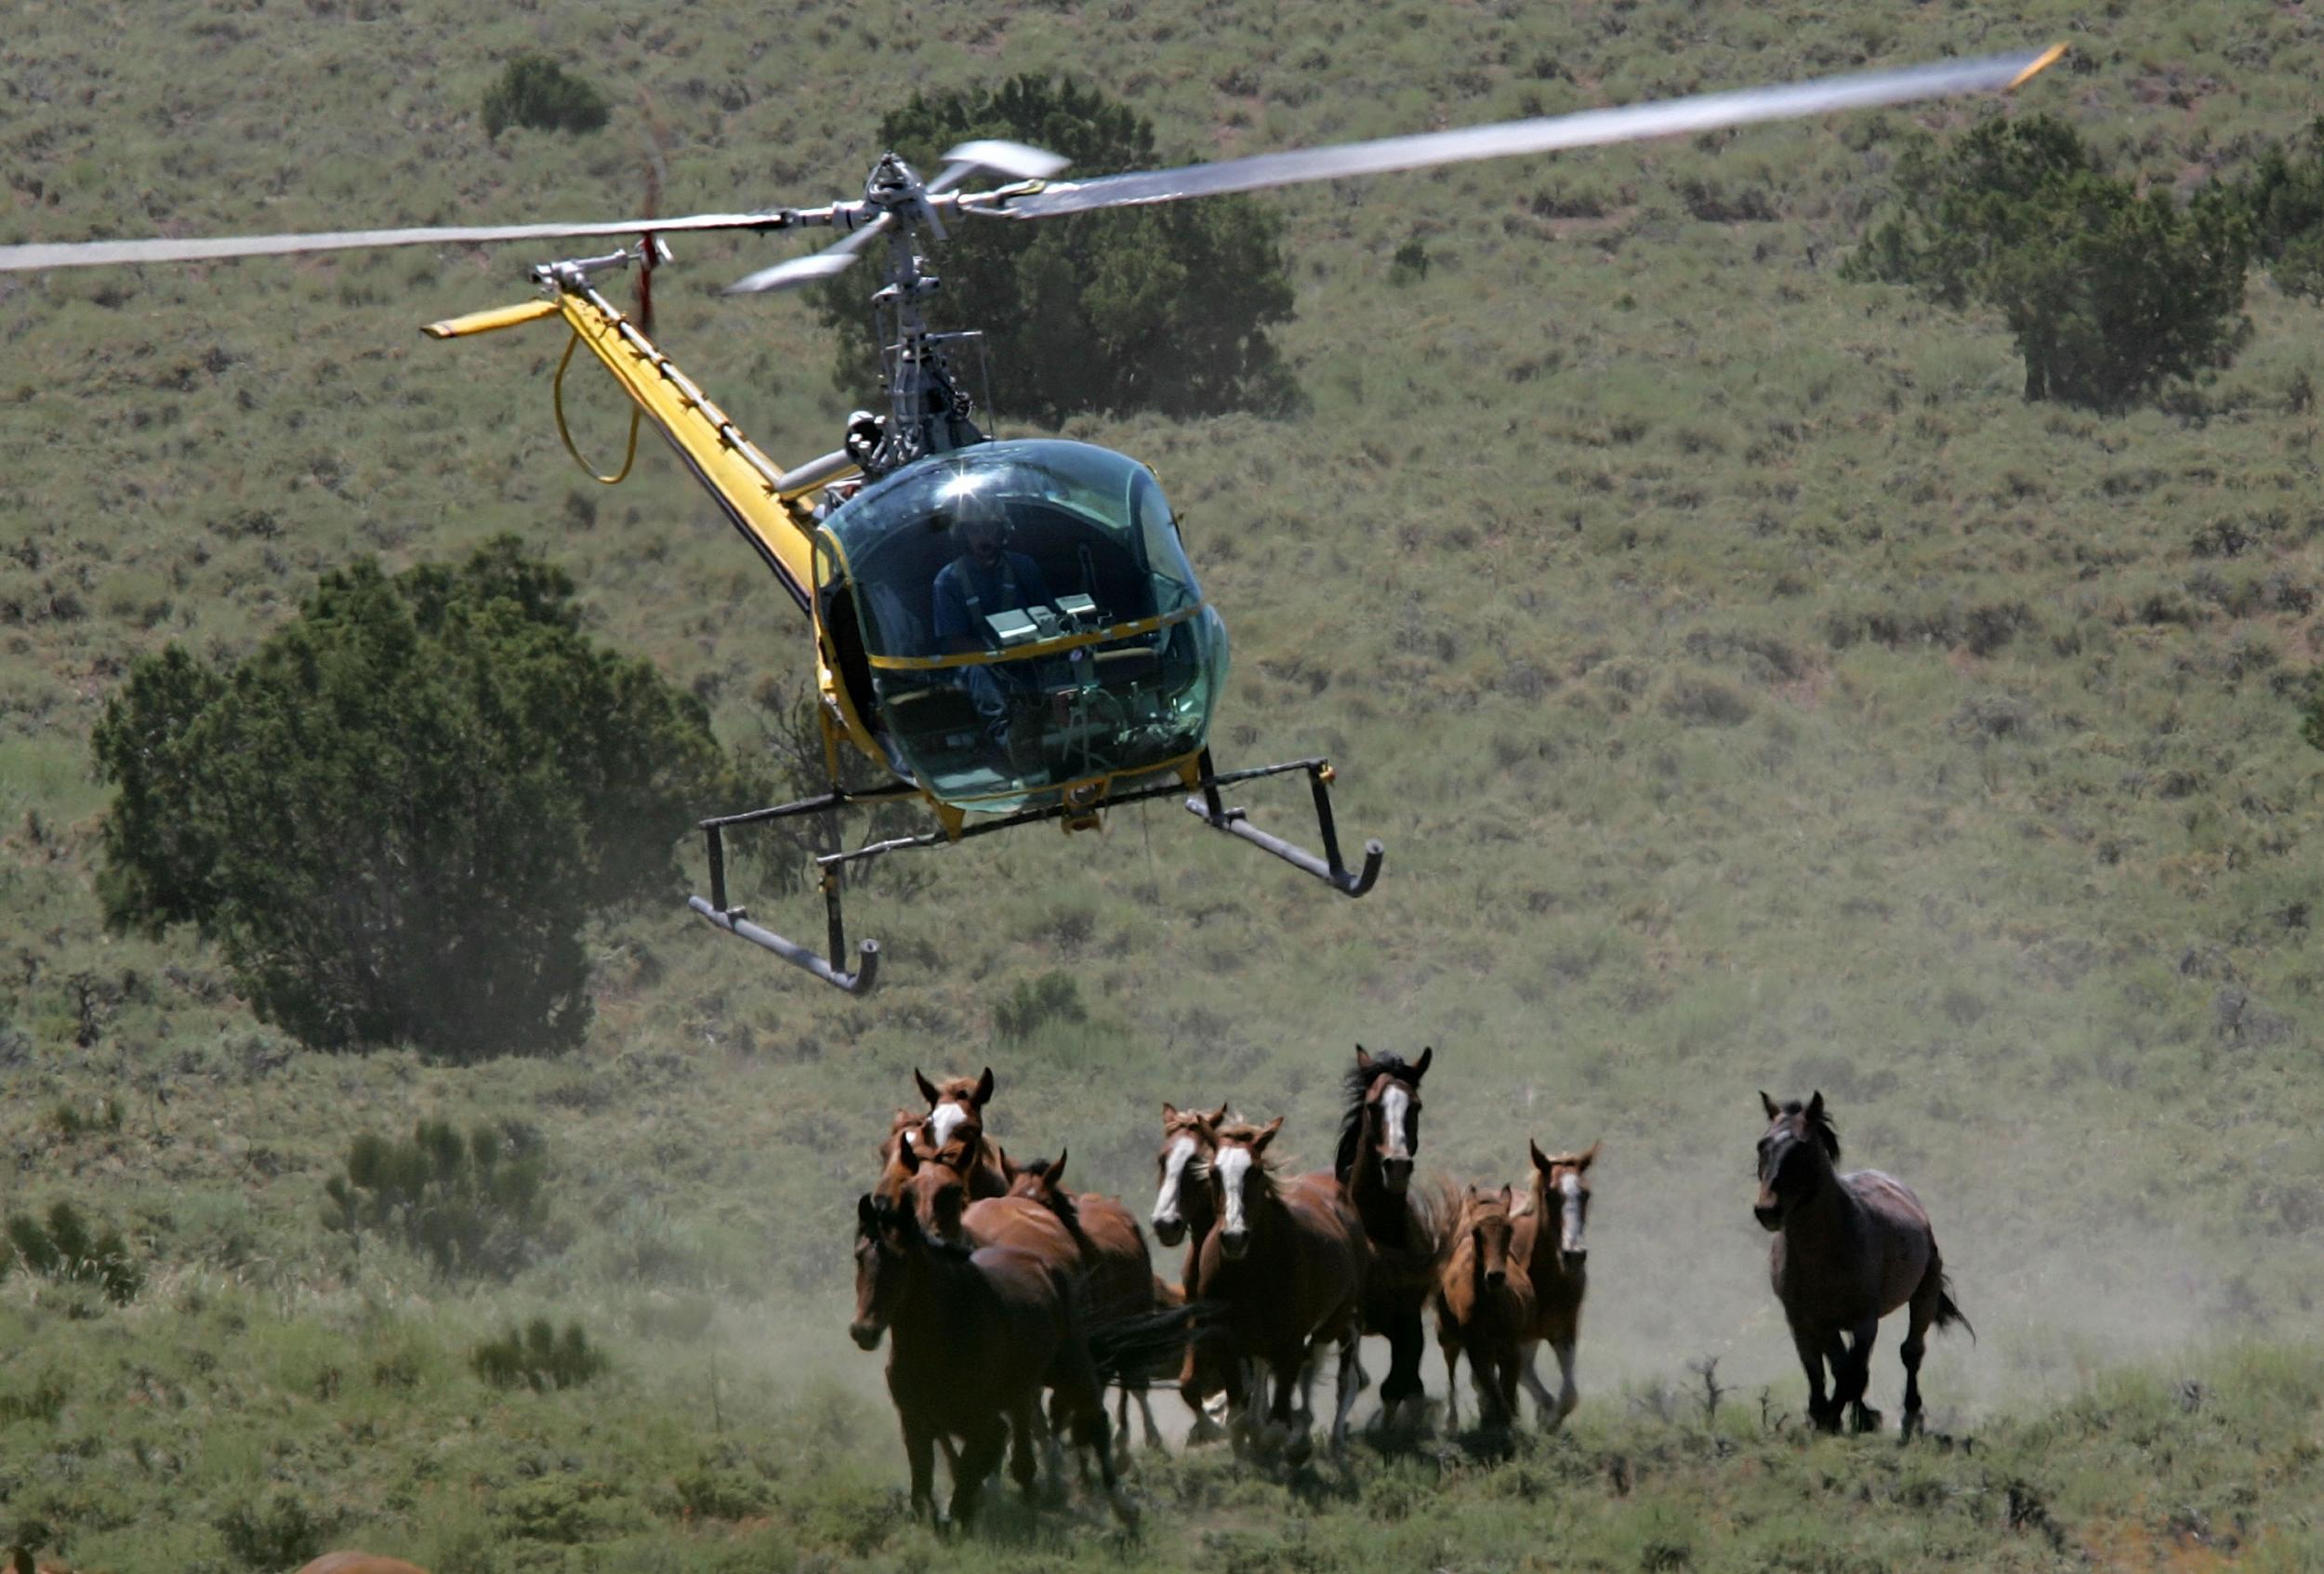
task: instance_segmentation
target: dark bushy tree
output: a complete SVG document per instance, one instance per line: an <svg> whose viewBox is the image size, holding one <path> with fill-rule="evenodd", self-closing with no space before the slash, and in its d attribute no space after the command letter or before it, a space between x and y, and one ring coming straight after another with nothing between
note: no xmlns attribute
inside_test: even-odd
<svg viewBox="0 0 2324 1574"><path fill-rule="evenodd" d="M2243 204L2225 189L2207 190L2183 209L2164 192L2139 192L2132 182L2106 175L2069 126L2038 115L2012 121L1990 120L1946 147L1921 142L1898 161L1896 213L1874 230L1846 267L1847 276L1908 284L1947 306L1984 303L2000 311L2026 361L2025 395L2116 410L2154 390L2162 381L2228 364L2251 330L2241 308L2251 239Z"/></svg>
<svg viewBox="0 0 2324 1574"><path fill-rule="evenodd" d="M565 71L556 60L541 56L525 53L511 60L482 99L482 117L488 137L495 138L511 124L542 130L564 130L581 134L601 129L610 118L610 104L602 92L585 79Z"/></svg>
<svg viewBox="0 0 2324 1574"><path fill-rule="evenodd" d="M1281 220L1248 197L1235 196L1018 223L964 218L949 227L950 240L932 244L931 267L944 282L927 311L936 327L984 331L995 400L1004 412L1051 424L1075 412L1141 409L1182 417L1240 408L1276 413L1297 402L1297 387L1266 329L1291 317L1295 299L1281 249ZM1156 165L1153 126L1128 108L1074 82L1020 75L998 87L913 99L882 119L881 142L932 179L945 150L965 140L997 138L1027 142L1071 159L1074 178ZM863 267L822 288L822 316L844 334L836 378L859 399L878 376Z"/></svg>
<svg viewBox="0 0 2324 1574"><path fill-rule="evenodd" d="M2243 190L2257 251L2270 265L2271 277L2288 294L2324 299L2324 119L2311 124L2304 146L2272 145L2263 153L2251 177Z"/></svg>
<svg viewBox="0 0 2324 1574"><path fill-rule="evenodd" d="M212 668L178 645L138 660L94 730L96 762L120 791L102 820L99 898L110 924L152 932L185 922L216 941L257 1014L320 1048L405 1040L453 1057L561 1047L577 1040L589 1017L581 925L597 909L675 888L674 844L706 800L740 791L698 702L664 682L649 665L596 647L581 634L570 579L503 536L458 566L426 565L391 577L368 560L324 576L297 618L229 671Z"/></svg>

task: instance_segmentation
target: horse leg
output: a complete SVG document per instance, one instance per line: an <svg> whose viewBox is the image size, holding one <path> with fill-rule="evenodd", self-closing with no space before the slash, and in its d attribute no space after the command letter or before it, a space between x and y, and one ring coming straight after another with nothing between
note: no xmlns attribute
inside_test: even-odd
<svg viewBox="0 0 2324 1574"><path fill-rule="evenodd" d="M1010 1408L1010 1439L1009 1464L1010 1472L1029 1505L1037 1501L1037 1466L1034 1456L1033 1436L1036 1428L1040 1424L1037 1392L1021 1395Z"/></svg>
<svg viewBox="0 0 2324 1574"><path fill-rule="evenodd" d="M1550 1394L1535 1369L1540 1342L1535 1338L1519 1341L1515 1347L1516 1379L1535 1401L1538 1421L1544 1430L1553 1430L1557 1424L1557 1402Z"/></svg>
<svg viewBox="0 0 2324 1574"><path fill-rule="evenodd" d="M1361 1337L1359 1329L1352 1325L1340 1341L1336 1412L1330 1435L1331 1446L1335 1455L1344 1454L1348 1419L1358 1396L1368 1384L1359 1359Z"/></svg>
<svg viewBox="0 0 2324 1574"><path fill-rule="evenodd" d="M1842 1406L1849 1408L1852 1430L1859 1434L1879 1431L1882 1415L1864 1403L1868 1385L1871 1352L1877 1337L1878 1318L1876 1315L1862 1319L1851 1329L1845 1369L1835 1380L1834 1406L1836 1411Z"/></svg>
<svg viewBox="0 0 2324 1574"><path fill-rule="evenodd" d="M1936 1273L1928 1274L1909 1303L1908 1334L1899 1350L1906 1375L1904 1404L1901 1421L1901 1440L1908 1442L1921 1428L1922 1401L1917 1378L1925 1348L1925 1333L1935 1318L1942 1284Z"/></svg>
<svg viewBox="0 0 2324 1574"><path fill-rule="evenodd" d="M954 1526L964 1530L971 1525L980 1501L984 1481L1002 1461L1007 1430L997 1415L980 1418L976 1425L964 1435L955 1473L951 1516Z"/></svg>
<svg viewBox="0 0 2324 1574"><path fill-rule="evenodd" d="M1448 1435L1459 1432L1457 1374L1460 1350L1457 1334L1449 1334L1440 1321L1439 1331L1439 1345L1446 1370L1446 1430Z"/></svg>
<svg viewBox="0 0 2324 1574"><path fill-rule="evenodd" d="M1190 1341L1182 1363L1179 1390L1182 1401L1194 1418L1186 1441L1189 1448L1225 1436L1225 1429L1211 1410L1208 1392L1213 1358L1211 1345L1198 1335Z"/></svg>
<svg viewBox="0 0 2324 1574"><path fill-rule="evenodd" d="M1118 1385L1116 1399L1116 1425L1113 1446L1116 1452L1126 1456L1130 1447L1129 1417L1131 1386L1127 1381Z"/></svg>
<svg viewBox="0 0 2324 1574"><path fill-rule="evenodd" d="M1838 1428L1839 1411L1827 1398L1825 1372L1827 1343L1826 1338L1792 1324L1792 1334L1796 1352L1805 1371L1809 1388L1808 1418L1818 1430L1834 1433Z"/></svg>
<svg viewBox="0 0 2324 1574"><path fill-rule="evenodd" d="M1409 1401L1417 1409L1425 1395L1421 1371L1425 1347L1425 1337L1418 1306L1398 1312L1382 1329L1390 1344L1390 1370L1381 1386L1381 1424L1393 1425L1399 1410Z"/></svg>
<svg viewBox="0 0 2324 1574"><path fill-rule="evenodd" d="M1578 1406L1578 1393L1575 1373L1577 1361L1577 1340L1571 1334L1553 1342L1552 1347L1561 1369L1561 1384L1555 1412L1555 1424L1561 1425Z"/></svg>
<svg viewBox="0 0 2324 1574"><path fill-rule="evenodd" d="M1294 1433L1292 1398L1299 1386L1301 1370L1309 1356L1309 1345L1303 1341L1289 1347L1288 1352L1278 1352L1270 1362L1274 1391L1268 1411L1268 1435L1271 1446L1282 1446L1289 1462L1296 1464L1306 1457L1304 1431Z"/></svg>
<svg viewBox="0 0 2324 1574"><path fill-rule="evenodd" d="M899 1419L910 1474L910 1508L916 1517L924 1512L932 1523L937 1518L932 1488L934 1440L928 1428L900 1411ZM958 1475L957 1462L954 1466L956 1480Z"/></svg>
<svg viewBox="0 0 2324 1574"><path fill-rule="evenodd" d="M1142 1417L1144 1445L1148 1449L1162 1450L1166 1448L1165 1439L1159 1431L1152 1412L1147 1384L1142 1382L1133 1388L1125 1390L1126 1394L1133 1395Z"/></svg>

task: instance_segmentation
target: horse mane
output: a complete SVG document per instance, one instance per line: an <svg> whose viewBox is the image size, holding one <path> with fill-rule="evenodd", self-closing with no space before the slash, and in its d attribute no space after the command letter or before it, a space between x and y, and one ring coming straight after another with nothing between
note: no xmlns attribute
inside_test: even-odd
<svg viewBox="0 0 2324 1574"><path fill-rule="evenodd" d="M1838 1162L1841 1157L1841 1146L1836 1128L1827 1111L1819 1109L1812 1110L1798 1100L1788 1100L1780 1107L1785 1116L1802 1116L1831 1161Z"/></svg>
<svg viewBox="0 0 2324 1574"><path fill-rule="evenodd" d="M1335 1174L1344 1183L1352 1173L1359 1153L1367 1098L1372 1083L1381 1075L1392 1076L1417 1091L1419 1073L1399 1055L1390 1051L1372 1054L1368 1065L1353 1065L1343 1073L1342 1085L1347 1100L1334 1160Z"/></svg>

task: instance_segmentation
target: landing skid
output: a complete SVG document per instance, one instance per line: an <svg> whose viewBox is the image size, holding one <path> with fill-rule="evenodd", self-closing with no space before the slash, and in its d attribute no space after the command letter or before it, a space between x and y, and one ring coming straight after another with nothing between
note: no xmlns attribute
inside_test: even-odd
<svg viewBox="0 0 2324 1574"><path fill-rule="evenodd" d="M926 848L1063 818L1087 819L1090 807L1062 802L965 827L955 839L939 830L817 856L815 863L826 910L827 957L749 920L746 908L728 903L723 833L730 828L810 814L828 815L849 806L915 797L918 789L903 782L862 791L838 790L794 802L698 822L706 842L711 895L690 897L690 906L706 921L851 994L866 994L877 980L880 950L877 940L862 940L851 958L842 917L841 893L847 866L906 850ZM1329 795L1332 769L1319 757L1224 773L1215 772L1208 750L1199 757L1195 795L1185 799L1184 807L1208 826L1257 846L1353 899L1368 893L1380 877L1385 852L1379 840L1367 840L1361 870L1350 871L1341 855ZM1222 787L1297 771L1308 775L1324 850L1321 855L1254 827L1243 809L1223 803ZM1185 790L1178 782L1113 797L1105 808L1170 796Z"/></svg>

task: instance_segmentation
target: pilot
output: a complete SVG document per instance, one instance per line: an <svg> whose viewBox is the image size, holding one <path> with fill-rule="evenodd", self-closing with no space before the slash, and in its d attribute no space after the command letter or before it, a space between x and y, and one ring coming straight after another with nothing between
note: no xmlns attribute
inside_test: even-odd
<svg viewBox="0 0 2324 1574"><path fill-rule="evenodd" d="M994 644L988 615L1043 607L1057 610L1038 564L1030 556L1007 548L1008 524L997 499L971 492L957 499L952 529L961 552L936 575L932 588L932 627L936 646L944 654L985 651ZM962 677L988 736L1009 761L1011 774L1022 776L1038 773L1040 736L1038 708L1026 703L1037 691L1032 662L966 666ZM1013 720L1011 699L1019 700Z"/></svg>
<svg viewBox="0 0 2324 1574"><path fill-rule="evenodd" d="M1038 565L1030 556L1006 548L1008 526L997 501L971 494L958 503L952 529L961 553L938 572L933 583L933 631L939 649L947 654L986 649L991 642L987 615L1054 604Z"/></svg>

